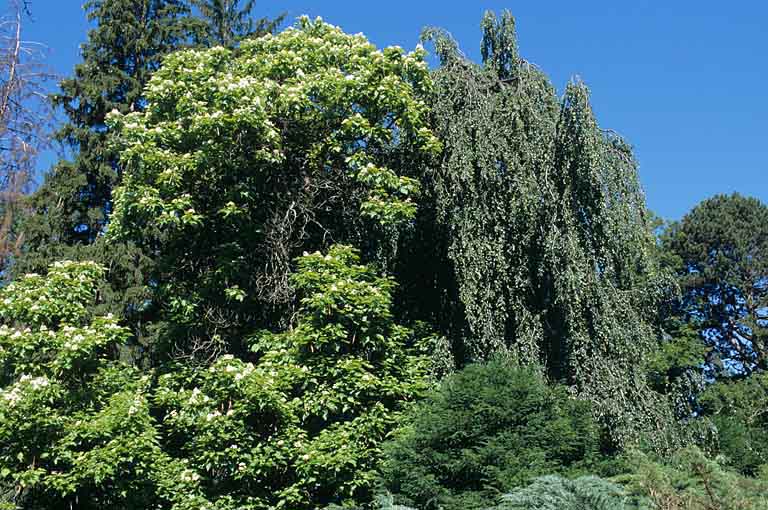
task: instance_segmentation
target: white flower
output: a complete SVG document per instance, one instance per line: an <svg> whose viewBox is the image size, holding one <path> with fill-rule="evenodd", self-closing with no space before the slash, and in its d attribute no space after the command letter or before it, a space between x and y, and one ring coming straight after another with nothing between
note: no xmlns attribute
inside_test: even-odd
<svg viewBox="0 0 768 510"><path fill-rule="evenodd" d="M49 385L49 383L48 378L40 376L42 377L37 377L31 380L30 382L30 386L35 390L45 387Z"/></svg>
<svg viewBox="0 0 768 510"><path fill-rule="evenodd" d="M180 477L182 481L188 482L192 482L197 481L200 479L200 475L197 473L191 470L188 469L182 472Z"/></svg>

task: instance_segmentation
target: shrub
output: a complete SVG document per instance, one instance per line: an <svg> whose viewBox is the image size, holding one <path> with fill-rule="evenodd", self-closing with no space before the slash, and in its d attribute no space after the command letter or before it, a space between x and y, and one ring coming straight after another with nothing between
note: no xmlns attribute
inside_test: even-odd
<svg viewBox="0 0 768 510"><path fill-rule="evenodd" d="M651 458L646 455L637 453L631 455L631 473L617 478L627 489L629 493L639 500L647 500L650 508L661 510L768 510L768 480L746 477L724 467L718 461L707 458L704 453L694 446L677 452L663 462Z"/></svg>
<svg viewBox="0 0 768 510"><path fill-rule="evenodd" d="M384 485L404 503L427 509L481 508L512 488L529 482L535 477L551 473L582 474L599 456L599 434L587 403L574 399L563 386L550 386L538 371L514 366L500 359L484 364L472 365L444 379L440 387L412 412L410 425L398 431L395 439L385 447L386 457L383 467Z"/></svg>
<svg viewBox="0 0 768 510"><path fill-rule="evenodd" d="M618 485L598 477L592 476L586 476L571 480L555 475L550 475L538 478L531 484L524 488L518 489L504 496L497 510L629 510L638 506L629 504L629 499L623 489Z"/></svg>

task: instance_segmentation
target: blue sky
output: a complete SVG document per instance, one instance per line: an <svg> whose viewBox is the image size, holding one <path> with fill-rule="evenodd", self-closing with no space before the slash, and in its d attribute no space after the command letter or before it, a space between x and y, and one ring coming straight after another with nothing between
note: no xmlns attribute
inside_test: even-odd
<svg viewBox="0 0 768 510"><path fill-rule="evenodd" d="M421 28L426 25L442 26L451 32L469 57L479 58L479 22L483 11L509 8L516 16L522 56L541 67L561 90L571 76L579 75L592 89L593 104L602 127L617 130L634 145L641 167L641 176L650 208L667 218L678 219L699 201L711 195L736 191L768 201L768 129L764 126L768 113L768 38L764 30L768 20L768 2L753 0L720 1L694 0L618 2L614 0L560 1L389 0L385 2L343 0L273 1L257 1L258 16L287 12L292 19L302 14L318 15L352 33L363 32L379 46L397 44L409 49L416 45ZM87 27L82 10L82 0L32 0L35 21L27 26L26 38L46 44L50 49L50 63L60 75L69 74L79 57L79 44L85 41Z"/></svg>

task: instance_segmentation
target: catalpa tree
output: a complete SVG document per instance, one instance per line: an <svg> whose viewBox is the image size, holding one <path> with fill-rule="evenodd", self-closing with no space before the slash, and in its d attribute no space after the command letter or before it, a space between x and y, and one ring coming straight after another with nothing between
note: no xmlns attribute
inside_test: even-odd
<svg viewBox="0 0 768 510"><path fill-rule="evenodd" d="M111 116L110 122L121 134L122 160L126 168L123 184L115 193L115 211L109 235L135 241L159 254L158 294L179 329L172 335L182 352L208 354L238 349L226 339L257 326L271 326L284 315L294 295L288 278L291 260L304 250L313 251L341 241L384 259L399 228L415 217L419 170L440 151L440 144L428 127L428 108L423 99L431 86L423 49L407 54L399 46L378 50L362 35L349 35L323 21L302 18L296 26L277 35L244 41L237 51L223 48L179 52L167 58L148 86L145 112Z"/></svg>

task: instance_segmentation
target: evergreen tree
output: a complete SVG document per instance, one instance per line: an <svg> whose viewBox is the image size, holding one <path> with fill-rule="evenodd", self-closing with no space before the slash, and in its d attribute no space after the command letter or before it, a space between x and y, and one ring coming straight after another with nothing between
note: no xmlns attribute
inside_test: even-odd
<svg viewBox="0 0 768 510"><path fill-rule="evenodd" d="M227 47L235 46L241 39L251 36L258 36L270 33L274 33L285 18L284 14L272 20L267 18L253 19L252 12L255 6L255 0L248 0L241 6L241 0L191 0L193 5L198 9L205 26L202 42L209 46L221 45Z"/></svg>
<svg viewBox="0 0 768 510"><path fill-rule="evenodd" d="M451 307L464 318L448 322L464 327L453 333L458 357L477 359L505 350L525 364L543 364L551 378L575 387L583 396L597 403L596 410L620 444L649 433L661 446L672 418L666 398L648 389L642 361L655 346L655 332L650 319L658 297L666 287L657 274L648 219L631 148L622 139L599 129L590 105L587 88L579 82L570 83L561 102L544 74L519 56L513 18L507 12L500 20L488 13L483 21L482 67L464 59L453 40L438 30L427 30L425 37L433 40L443 65L434 73L435 87L433 107L437 133L445 145L442 163L427 178L440 231L435 246L445 245L450 268L436 270L455 275L459 304ZM424 273L435 267L434 260L423 260Z"/></svg>
<svg viewBox="0 0 768 510"><path fill-rule="evenodd" d="M585 474L601 460L599 429L591 415L589 403L573 398L562 385L550 386L538 371L516 367L507 360L500 359L484 364L473 364L444 378L439 387L410 412L409 421L385 448L386 457L381 469L385 487L404 503L424 510L437 509L459 510L488 507L500 495L539 476L554 473L574 475Z"/></svg>
<svg viewBox="0 0 768 510"><path fill-rule="evenodd" d="M740 380L723 380L709 386L699 397L700 414L709 418L717 428L717 449L727 460L729 464L745 474L753 476L763 471L768 474L768 373L761 372Z"/></svg>
<svg viewBox="0 0 768 510"><path fill-rule="evenodd" d="M63 111L66 121L56 134L56 139L69 149L74 159L60 161L51 171L40 188L29 199L31 212L22 225L25 242L22 254L14 261L13 273L43 272L50 262L61 259L91 259L103 263L109 269L109 283L102 287L106 307L117 313L137 314L148 300L144 289L151 260L149 252L138 250L129 243L107 247L100 240L112 209L112 189L121 178L122 170L117 153L110 146L110 131L105 124L105 115L114 110L126 113L144 109L143 88L165 55L186 44L190 39L192 27L188 9L181 0L89 0L84 6L88 20L96 25L89 33L87 42L82 46L82 62L75 67L74 75L61 82L60 91L52 96L52 104Z"/></svg>
<svg viewBox="0 0 768 510"><path fill-rule="evenodd" d="M652 510L768 510L768 479L744 477L720 464L720 459L710 459L699 448L689 447L678 451L660 460L647 455L634 452L628 455L628 472L614 478L630 495L632 500L640 504L640 508Z"/></svg>
<svg viewBox="0 0 768 510"><path fill-rule="evenodd" d="M682 296L672 314L698 330L702 340L713 349L707 360L711 374L717 376L743 376L758 370L768 370L768 331L766 327L768 300L768 207L757 199L734 194L714 196L698 205L678 223L672 224L663 237L663 245L679 277Z"/></svg>

